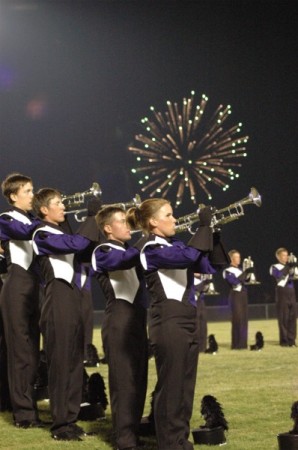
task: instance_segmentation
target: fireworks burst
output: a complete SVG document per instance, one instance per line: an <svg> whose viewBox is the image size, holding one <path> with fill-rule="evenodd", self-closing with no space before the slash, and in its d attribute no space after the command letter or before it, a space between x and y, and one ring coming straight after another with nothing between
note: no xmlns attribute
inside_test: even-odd
<svg viewBox="0 0 298 450"><path fill-rule="evenodd" d="M219 105L211 117L206 117L205 111L208 100L207 96L203 94L198 105L194 104L194 90L189 98L183 98L182 111L179 110L178 104L167 100L167 109L165 113L155 111L154 107L150 107L152 119L146 117L141 120L145 133L134 136L136 143L128 149L136 155L137 167L132 169L132 172L140 176L139 183L143 192L147 192L151 197L158 195L164 197L171 191L176 191L176 206L180 205L186 190L192 201L197 204L198 191L203 190L208 199L213 199L209 189L212 183L225 190L229 188L229 181L238 178L239 174L234 171L242 165L236 160L247 155L245 145L249 136L237 137L241 131L241 122L225 131L223 124L231 113L231 106Z"/></svg>

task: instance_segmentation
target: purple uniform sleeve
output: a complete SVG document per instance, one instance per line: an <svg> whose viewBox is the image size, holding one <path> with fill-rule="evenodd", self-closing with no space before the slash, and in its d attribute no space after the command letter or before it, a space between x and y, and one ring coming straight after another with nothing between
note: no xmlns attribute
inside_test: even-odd
<svg viewBox="0 0 298 450"><path fill-rule="evenodd" d="M227 282L232 286L236 286L240 284L243 284L241 280L235 276L235 274L231 272L227 269L226 270L224 273L224 277Z"/></svg>
<svg viewBox="0 0 298 450"><path fill-rule="evenodd" d="M271 270L270 272L271 274L275 279L277 283L281 280L285 278L289 273L289 270L286 274L286 266L284 266L280 271L274 264L272 267L271 265Z"/></svg>
<svg viewBox="0 0 298 450"><path fill-rule="evenodd" d="M97 272L107 271L126 270L136 266L140 263L139 250L133 247L129 248L124 251L109 247L108 245L104 247L100 247L95 250L96 268Z"/></svg>
<svg viewBox="0 0 298 450"><path fill-rule="evenodd" d="M147 268L148 272L160 269L182 269L191 268L193 272L208 273L215 273L216 271L210 263L206 255L195 248L189 247L179 242L174 242L172 246L148 245L145 249L145 253L147 264Z"/></svg>
<svg viewBox="0 0 298 450"><path fill-rule="evenodd" d="M89 239L86 238L77 234L72 235L66 234L58 234L50 233L42 230L37 232L34 237L34 241L38 248L40 256L41 255L64 254L77 253L86 249L90 243Z"/></svg>
<svg viewBox="0 0 298 450"><path fill-rule="evenodd" d="M33 232L40 223L40 219L33 219L31 224L25 224L18 220L8 215L4 214L0 216L0 240L4 241L13 239L14 240L31 240Z"/></svg>

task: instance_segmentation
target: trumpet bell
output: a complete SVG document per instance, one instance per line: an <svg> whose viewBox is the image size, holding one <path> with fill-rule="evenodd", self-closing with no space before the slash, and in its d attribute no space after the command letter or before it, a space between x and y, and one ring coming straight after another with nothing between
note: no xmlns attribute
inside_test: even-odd
<svg viewBox="0 0 298 450"><path fill-rule="evenodd" d="M260 207L262 205L262 201L261 196L255 187L252 187L250 192L248 196L250 202L255 204L256 206Z"/></svg>
<svg viewBox="0 0 298 450"><path fill-rule="evenodd" d="M215 210L214 215L212 219L212 226L215 227L219 225L223 225L232 221L239 219L239 217L244 215L244 211L243 206L247 204L253 204L259 207L263 204L262 203L261 196L255 187L252 187L248 196L226 207L219 210ZM224 214L227 213L227 215Z"/></svg>
<svg viewBox="0 0 298 450"><path fill-rule="evenodd" d="M62 202L64 203L66 210L76 208L84 203L86 199L94 197L101 198L102 192L100 186L97 182L93 182L91 187L87 190L83 192L80 192L65 196L62 196Z"/></svg>

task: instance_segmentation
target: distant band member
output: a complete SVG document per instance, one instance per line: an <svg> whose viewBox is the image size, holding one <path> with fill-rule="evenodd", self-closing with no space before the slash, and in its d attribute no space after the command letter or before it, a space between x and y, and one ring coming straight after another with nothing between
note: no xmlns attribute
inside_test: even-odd
<svg viewBox="0 0 298 450"><path fill-rule="evenodd" d="M279 342L281 346L295 346L297 322L297 312L295 291L293 279L294 277L295 263L288 263L288 252L286 248L278 248L275 253L278 263L274 264L270 267L270 274L274 277L276 284L275 294L279 331Z"/></svg>
<svg viewBox="0 0 298 450"><path fill-rule="evenodd" d="M231 331L232 336L231 349L247 349L248 329L248 302L247 289L244 283L249 281L251 272L252 273L254 268L250 268L244 271L239 267L241 262L241 254L236 250L232 250L228 253L231 261L230 266L223 271L223 277L228 283L230 287L229 301L231 309L232 330Z"/></svg>

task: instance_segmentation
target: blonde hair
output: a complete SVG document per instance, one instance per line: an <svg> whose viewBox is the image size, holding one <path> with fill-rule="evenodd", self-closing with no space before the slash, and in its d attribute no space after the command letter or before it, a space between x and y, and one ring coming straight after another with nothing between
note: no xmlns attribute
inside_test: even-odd
<svg viewBox="0 0 298 450"><path fill-rule="evenodd" d="M282 248L278 248L275 253L276 258L278 259L278 258L280 254L280 253L285 252L289 253L287 252L289 251L285 248L281 247Z"/></svg>
<svg viewBox="0 0 298 450"><path fill-rule="evenodd" d="M171 203L167 200L162 198L154 198L143 201L139 207L134 207L130 208L127 212L127 221L131 229L135 230L140 229L148 235L151 231L150 219L165 205Z"/></svg>
<svg viewBox="0 0 298 450"><path fill-rule="evenodd" d="M229 256L231 260L233 256L233 255L237 253L240 254L240 252L238 250L234 249L233 249L228 252L228 256Z"/></svg>

